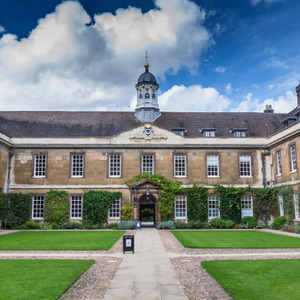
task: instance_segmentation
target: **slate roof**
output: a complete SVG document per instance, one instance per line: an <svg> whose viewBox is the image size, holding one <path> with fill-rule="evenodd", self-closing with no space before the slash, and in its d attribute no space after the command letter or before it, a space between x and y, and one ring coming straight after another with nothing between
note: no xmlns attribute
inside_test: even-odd
<svg viewBox="0 0 300 300"><path fill-rule="evenodd" d="M46 111L25 111L21 112L13 111L2 111L0 114L0 131L11 137L40 137L100 137L107 137L117 135L143 125L141 122L134 117L134 112L88 112ZM175 128L186 128L186 136L191 138L202 137L202 133L198 131L207 128L217 128L216 137L232 137L230 130L238 128L247 128L247 137L267 137L284 128L281 122L289 114L273 114L249 112L245 113L235 112L230 113L218 112L195 112L191 113L179 112L162 112L161 116L151 124L170 131Z"/></svg>

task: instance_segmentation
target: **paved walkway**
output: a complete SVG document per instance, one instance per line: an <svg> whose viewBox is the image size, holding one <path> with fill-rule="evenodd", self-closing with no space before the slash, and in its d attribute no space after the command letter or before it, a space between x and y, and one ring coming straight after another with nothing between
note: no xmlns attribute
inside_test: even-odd
<svg viewBox="0 0 300 300"><path fill-rule="evenodd" d="M139 300L188 300L181 285L170 262L167 254L161 241L158 231L155 229L142 229L142 231L137 231L135 235L135 254L126 253L120 267L111 283L109 288L106 293L104 300L120 300L124 299Z"/></svg>

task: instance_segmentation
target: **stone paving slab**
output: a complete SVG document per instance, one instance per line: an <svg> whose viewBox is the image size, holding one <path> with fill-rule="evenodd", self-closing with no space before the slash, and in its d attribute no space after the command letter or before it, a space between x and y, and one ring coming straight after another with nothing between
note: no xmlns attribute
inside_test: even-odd
<svg viewBox="0 0 300 300"><path fill-rule="evenodd" d="M104 297L104 300L126 299L137 300L188 300L178 279L162 243L159 235L156 229L142 229L142 231L137 231L135 237L135 253L126 253L118 271Z"/></svg>

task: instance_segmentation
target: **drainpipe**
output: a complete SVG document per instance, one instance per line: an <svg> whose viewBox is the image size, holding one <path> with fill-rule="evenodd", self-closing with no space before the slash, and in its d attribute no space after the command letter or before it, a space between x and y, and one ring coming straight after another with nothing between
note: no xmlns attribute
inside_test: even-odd
<svg viewBox="0 0 300 300"><path fill-rule="evenodd" d="M8 169L7 184L7 192L5 193L10 193L10 185L11 181L10 178L12 166L11 165L12 159L14 155L14 153L10 152L9 151L8 165Z"/></svg>
<svg viewBox="0 0 300 300"><path fill-rule="evenodd" d="M262 185L263 183L263 188L266 188L266 177L265 160L265 156L269 155L271 154L270 150L267 152L265 152L261 153L262 165L263 180ZM268 226L267 213L266 209L265 212L265 225Z"/></svg>

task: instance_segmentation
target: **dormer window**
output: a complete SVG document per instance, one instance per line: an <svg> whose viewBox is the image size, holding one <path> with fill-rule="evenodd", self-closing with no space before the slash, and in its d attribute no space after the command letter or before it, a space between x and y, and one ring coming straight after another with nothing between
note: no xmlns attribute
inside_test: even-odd
<svg viewBox="0 0 300 300"><path fill-rule="evenodd" d="M236 128L238 129L233 129L232 132L234 137L243 138L247 136L247 129L245 128Z"/></svg>
<svg viewBox="0 0 300 300"><path fill-rule="evenodd" d="M199 132L202 132L204 138L205 137L216 137L216 133L217 129L215 128L207 128L203 129Z"/></svg>
<svg viewBox="0 0 300 300"><path fill-rule="evenodd" d="M172 131L173 132L176 134L183 136L186 136L186 132L185 128L173 128Z"/></svg>
<svg viewBox="0 0 300 300"><path fill-rule="evenodd" d="M292 125L293 124L297 121L297 117L288 117L282 121L280 122L283 124L284 128L285 128Z"/></svg>

